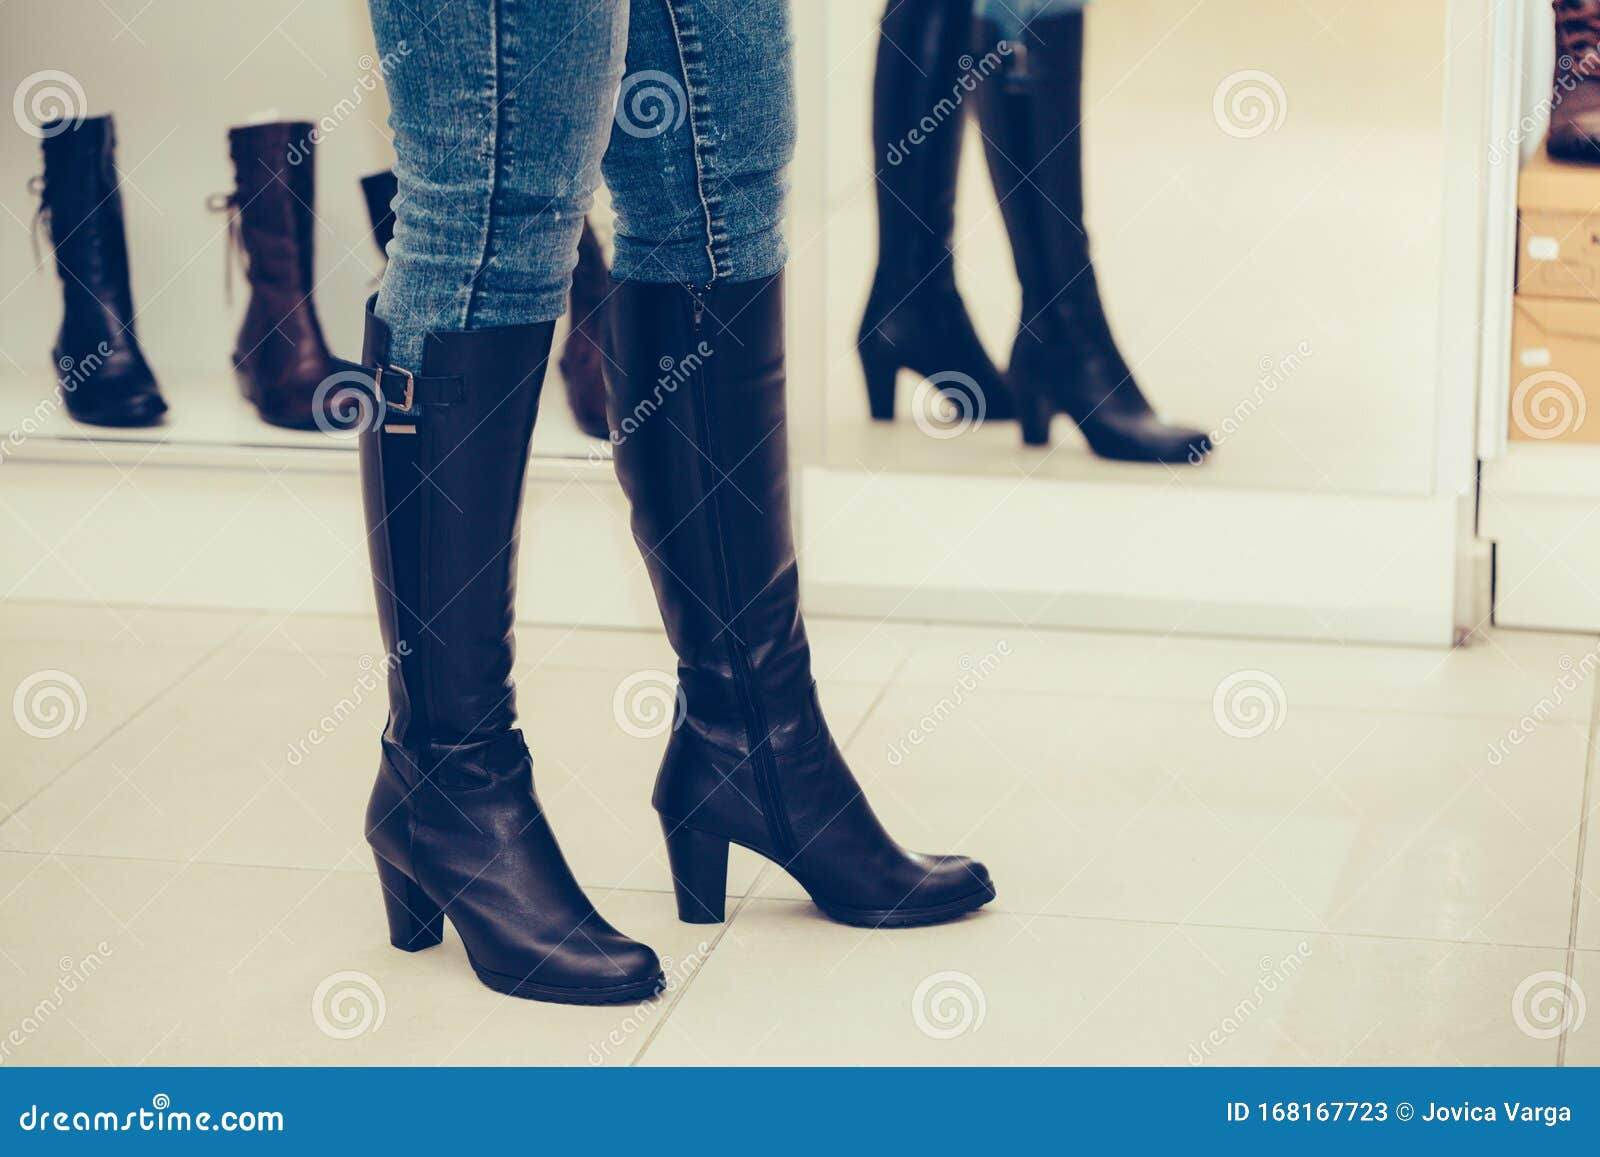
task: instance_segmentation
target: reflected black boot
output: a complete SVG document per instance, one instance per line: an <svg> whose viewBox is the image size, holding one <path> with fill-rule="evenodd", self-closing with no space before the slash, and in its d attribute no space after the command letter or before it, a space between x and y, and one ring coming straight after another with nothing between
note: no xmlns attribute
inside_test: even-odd
<svg viewBox="0 0 1600 1157"><path fill-rule="evenodd" d="M384 170L359 179L371 226L372 238L379 251L387 257L389 243L393 237L396 219L393 204L398 192L397 179L393 170Z"/></svg>
<svg viewBox="0 0 1600 1157"><path fill-rule="evenodd" d="M652 800L662 820L682 919L715 923L723 918L729 843L745 845L786 869L829 917L866 927L922 925L947 920L987 904L996 894L984 865L958 856L924 856L904 850L886 834L832 739L818 703L799 603L798 572L791 530L785 407L782 276L763 281L718 285L706 291L629 282L614 286L610 402L618 476L631 502L634 527L679 664L681 704Z"/></svg>
<svg viewBox="0 0 1600 1157"><path fill-rule="evenodd" d="M881 28L873 100L874 165L877 181L879 256L877 271L858 340L873 419L893 419L898 372L906 368L932 381L967 414L997 421L1015 416L1010 391L978 337L956 284L953 252L958 174L966 122L964 78L979 65L968 58L972 0L890 0ZM992 43L980 56L996 51Z"/></svg>
<svg viewBox="0 0 1600 1157"><path fill-rule="evenodd" d="M64 293L63 321L52 355L68 413L80 422L108 427L138 427L158 424L167 407L136 339L112 117L103 115L74 124L52 122L43 126L44 175L39 185L41 218L47 221Z"/></svg>
<svg viewBox="0 0 1600 1157"><path fill-rule="evenodd" d="M578 428L588 436L604 440L610 433L606 413L604 369L606 354L606 296L610 280L605 251L586 218L579 242L577 264L573 276L569 309L570 327L558 362L568 404Z"/></svg>
<svg viewBox="0 0 1600 1157"><path fill-rule="evenodd" d="M1117 345L1101 302L1085 227L1081 138L1084 17L1076 13L1033 20L1006 60L1004 73L981 85L978 100L990 171L1011 241L1023 293L1022 324L1008 369L1027 445L1048 445L1053 414L1064 412L1075 421L1095 454L1106 459L1170 464L1199 463L1212 449L1204 431L1166 424L1146 401ZM979 21L975 44L990 44L1000 33L994 23Z"/></svg>
<svg viewBox="0 0 1600 1157"><path fill-rule="evenodd" d="M643 1000L663 981L655 953L612 928L592 907L563 858L533 788L530 756L518 729L511 679L518 524L528 452L554 323L428 336L417 375L389 367L389 330L369 309L364 358L384 399L380 424L368 423L361 436L361 472L371 560L388 660L390 716L365 827L376 856L393 945L412 952L439 943L446 916L458 932L480 981L499 992L532 999L587 1004Z"/></svg>

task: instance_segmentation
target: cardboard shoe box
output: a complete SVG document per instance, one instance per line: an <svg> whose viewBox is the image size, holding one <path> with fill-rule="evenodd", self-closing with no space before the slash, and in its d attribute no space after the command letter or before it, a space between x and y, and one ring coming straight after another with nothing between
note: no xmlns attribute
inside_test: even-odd
<svg viewBox="0 0 1600 1157"><path fill-rule="evenodd" d="M1519 296L1514 303L1510 437L1514 441L1535 441L1600 444L1600 301L1560 300Z"/></svg>
<svg viewBox="0 0 1600 1157"><path fill-rule="evenodd" d="M1519 247L1517 292L1519 296L1580 299L1600 302L1600 166L1579 165L1552 161L1543 149L1523 167L1519 187Z"/></svg>
<svg viewBox="0 0 1600 1157"><path fill-rule="evenodd" d="M1514 313L1509 436L1512 441L1600 444L1600 167L1554 162L1543 149L1523 167L1519 190L1519 253Z"/></svg>

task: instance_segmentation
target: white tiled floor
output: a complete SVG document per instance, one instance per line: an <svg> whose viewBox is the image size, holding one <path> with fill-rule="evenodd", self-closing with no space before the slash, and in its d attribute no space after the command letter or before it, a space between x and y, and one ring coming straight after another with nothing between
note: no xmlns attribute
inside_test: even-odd
<svg viewBox="0 0 1600 1157"><path fill-rule="evenodd" d="M17 713L0 724L0 1032L6 1063L1153 1063L1600 1063L1600 1011L1589 1018L1585 993L1600 997L1600 849L1584 847L1600 817L1590 769L1595 638L1499 633L1457 652L817 621L812 635L830 719L885 820L910 845L981 855L997 876L1000 901L974 918L936 929L868 933L827 923L785 875L744 854L731 872L732 919L722 928L678 924L648 790L662 740L634 738L616 724L612 698L627 675L672 664L658 635L532 628L521 633L520 693L543 796L577 872L613 921L662 952L674 985L642 1008L578 1009L507 1000L476 984L452 933L441 949L409 957L389 948L360 823L383 706L368 673L379 642L367 620L9 604L0 609L0 690L8 695L43 671L66 676L72 725L53 739L27 735ZM1246 671L1267 717L1234 713L1216 696ZM325 740L290 753L315 728Z"/></svg>

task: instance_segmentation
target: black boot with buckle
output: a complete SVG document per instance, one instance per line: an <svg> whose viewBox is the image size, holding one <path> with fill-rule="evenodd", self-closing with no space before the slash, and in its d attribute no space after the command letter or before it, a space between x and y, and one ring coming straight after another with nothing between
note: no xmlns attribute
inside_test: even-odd
<svg viewBox="0 0 1600 1157"><path fill-rule="evenodd" d="M663 982L653 951L617 931L598 914L571 873L533 789L531 756L515 723L513 635L519 516L529 449L554 323L428 335L417 373L389 365L389 329L369 308L363 360L381 402L361 433L361 470L370 554L389 669L390 715L365 827L376 856L393 945L411 952L439 944L445 918L457 929L478 979L496 991L530 999L585 1004L637 1001L653 995Z"/></svg>

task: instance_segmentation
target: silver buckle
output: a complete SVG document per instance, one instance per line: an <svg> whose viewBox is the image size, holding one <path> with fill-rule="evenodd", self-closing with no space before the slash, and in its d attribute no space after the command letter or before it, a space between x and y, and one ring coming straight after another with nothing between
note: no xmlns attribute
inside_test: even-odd
<svg viewBox="0 0 1600 1157"><path fill-rule="evenodd" d="M415 383L413 374L399 367L390 367L394 372L403 376L406 384L401 409L409 414L415 407ZM386 433L407 434L416 434L416 425L392 425L386 420L383 428ZM384 404L387 415L387 401L382 385L382 378L387 369L380 365L377 369L374 384L380 400Z"/></svg>

